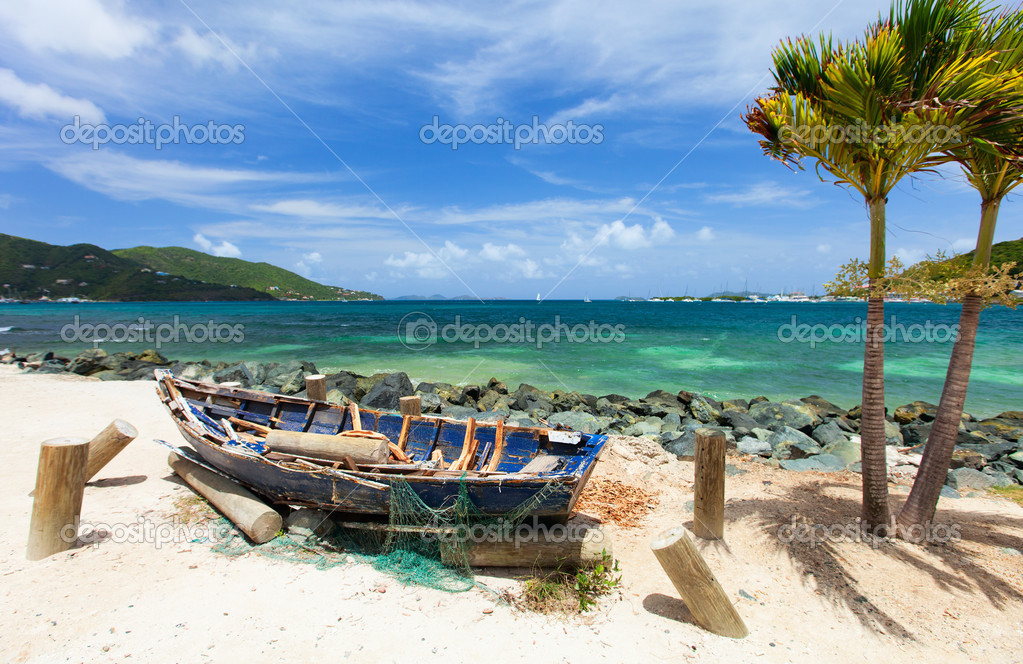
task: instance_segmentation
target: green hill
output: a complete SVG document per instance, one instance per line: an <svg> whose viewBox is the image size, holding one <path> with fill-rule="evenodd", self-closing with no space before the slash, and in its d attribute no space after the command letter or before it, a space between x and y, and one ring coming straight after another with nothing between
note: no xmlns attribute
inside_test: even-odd
<svg viewBox="0 0 1023 664"><path fill-rule="evenodd" d="M205 283L176 274L159 275L135 262L91 244L59 246L0 233L0 295L13 295L30 299L76 297L98 300L134 301L269 300L273 298L260 291L248 288L234 288L220 283Z"/></svg>
<svg viewBox="0 0 1023 664"><path fill-rule="evenodd" d="M282 298L326 300L357 299L383 299L378 295L367 292L320 284L284 269L264 262L255 263L236 258L217 257L182 247L158 247L141 246L128 249L115 250L113 254L156 270L181 275L194 280L247 287Z"/></svg>
<svg viewBox="0 0 1023 664"><path fill-rule="evenodd" d="M1014 275L1023 275L1023 237L1017 240L1000 242L992 245L991 265L1000 265L1007 262L1014 261L1016 264L1011 273ZM967 254L971 259L975 253L971 251Z"/></svg>

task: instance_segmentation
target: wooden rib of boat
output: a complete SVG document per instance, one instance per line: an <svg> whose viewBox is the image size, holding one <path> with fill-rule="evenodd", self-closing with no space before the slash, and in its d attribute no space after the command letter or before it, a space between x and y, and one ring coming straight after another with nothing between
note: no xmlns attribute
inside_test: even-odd
<svg viewBox="0 0 1023 664"><path fill-rule="evenodd" d="M505 514L530 500L539 500L528 515L553 520L567 520L605 445L607 436L551 429L505 426L503 422L460 421L436 416L410 416L219 385L206 384L177 378L165 369L157 369L157 392L181 433L205 463L275 503L317 507L339 513L368 518L388 515L392 483L403 480L432 510L452 505L462 485L480 513L496 516ZM267 445L267 438L274 430L318 434L346 439L365 437L389 440L392 458L382 463L358 463L348 456L339 461L300 454L276 452Z"/></svg>

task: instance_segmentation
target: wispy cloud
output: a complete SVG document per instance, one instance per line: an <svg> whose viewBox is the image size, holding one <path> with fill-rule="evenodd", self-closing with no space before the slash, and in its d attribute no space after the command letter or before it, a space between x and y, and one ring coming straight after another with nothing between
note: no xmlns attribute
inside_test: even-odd
<svg viewBox="0 0 1023 664"><path fill-rule="evenodd" d="M0 102L16 110L21 116L29 118L57 118L70 122L74 116L79 116L84 123L96 123L105 121L105 115L99 107L87 100L67 96L44 83L28 83L22 80L10 69L0 68Z"/></svg>
<svg viewBox="0 0 1023 664"><path fill-rule="evenodd" d="M708 194L703 197L706 203L725 203L738 207L767 206L802 207L808 207L815 204L809 190L785 187L773 182L762 182L743 187L736 191L714 194Z"/></svg>

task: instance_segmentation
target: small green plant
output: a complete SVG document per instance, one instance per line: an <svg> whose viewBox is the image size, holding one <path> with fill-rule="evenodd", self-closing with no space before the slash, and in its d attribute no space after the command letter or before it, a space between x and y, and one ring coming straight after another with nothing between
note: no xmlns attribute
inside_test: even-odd
<svg viewBox="0 0 1023 664"><path fill-rule="evenodd" d="M596 605L596 598L610 593L621 585L621 577L619 563L607 551L603 549L600 561L589 567L579 569L575 575L574 589L578 595L579 605L579 610L583 612L587 611Z"/></svg>
<svg viewBox="0 0 1023 664"><path fill-rule="evenodd" d="M610 593L621 585L621 576L618 562L605 549L601 554L601 559L593 564L581 567L574 572L567 571L560 566L551 572L534 576L525 580L521 595L511 600L524 609L545 614L564 614L585 612L595 607L599 597Z"/></svg>

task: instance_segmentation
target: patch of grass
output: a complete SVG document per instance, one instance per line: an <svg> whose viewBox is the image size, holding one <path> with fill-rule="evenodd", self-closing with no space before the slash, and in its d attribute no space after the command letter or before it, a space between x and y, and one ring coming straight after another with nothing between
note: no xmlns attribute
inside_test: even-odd
<svg viewBox="0 0 1023 664"><path fill-rule="evenodd" d="M173 500L176 516L178 516L183 523L188 524L217 517L216 513L206 500L201 496L192 492L187 492L177 497Z"/></svg>
<svg viewBox="0 0 1023 664"><path fill-rule="evenodd" d="M521 594L517 597L508 597L513 603L526 610L546 614L574 614L586 612L595 607L599 597L609 594L621 586L621 577L619 563L606 550L602 552L601 560L593 564L581 567L573 572L559 568L547 573L536 575L525 580Z"/></svg>
<svg viewBox="0 0 1023 664"><path fill-rule="evenodd" d="M1013 501L1022 506L1023 506L1023 486L1015 485L1010 486L1000 487L992 487L989 491L995 494Z"/></svg>

